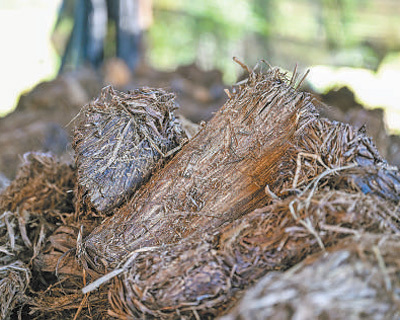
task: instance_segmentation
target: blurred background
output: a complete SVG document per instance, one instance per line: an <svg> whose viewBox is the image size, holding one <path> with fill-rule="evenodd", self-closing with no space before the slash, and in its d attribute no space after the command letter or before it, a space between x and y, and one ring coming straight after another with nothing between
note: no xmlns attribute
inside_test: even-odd
<svg viewBox="0 0 400 320"><path fill-rule="evenodd" d="M175 0L0 0L0 39L2 46L0 55L0 143L2 150L0 161L0 180L12 179L22 153L35 149L70 156L69 145L72 128L67 125L82 105L98 94L101 87L110 84L124 91L143 85L167 88L177 93L182 116L195 123L208 119L224 103L226 96L223 90L243 78L243 69L231 60L234 55L252 68L261 58L290 72L298 65L299 73L311 69L303 88L331 107L321 104L321 113L332 119L348 122L359 127L365 126L381 152L391 164L400 165L400 91L398 87L400 76L400 0L205 0L201 1Z"/></svg>

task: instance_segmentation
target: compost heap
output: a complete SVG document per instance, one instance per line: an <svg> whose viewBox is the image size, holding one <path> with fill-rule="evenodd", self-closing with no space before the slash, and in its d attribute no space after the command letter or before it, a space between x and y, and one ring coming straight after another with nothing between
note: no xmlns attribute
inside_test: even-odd
<svg viewBox="0 0 400 320"><path fill-rule="evenodd" d="M229 99L216 115L189 141L174 115L174 96L160 89L145 88L123 93L107 88L77 115L74 143L76 155L75 166L63 163L49 154L27 153L16 179L0 194L0 318L63 319L148 318L175 319L206 319L226 315L227 319L268 319L359 318L384 319L400 317L400 265L398 256L400 227L400 177L397 168L389 166L363 131L342 123L319 118L312 96L297 90L302 81L296 73L290 79L276 67L263 72L251 70L239 62L249 73L248 79L227 92Z"/></svg>

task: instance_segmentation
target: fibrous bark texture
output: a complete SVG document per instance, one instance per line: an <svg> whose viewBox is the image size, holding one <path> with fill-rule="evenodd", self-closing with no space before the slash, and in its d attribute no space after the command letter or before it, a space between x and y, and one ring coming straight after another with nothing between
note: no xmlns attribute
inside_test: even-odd
<svg viewBox="0 0 400 320"><path fill-rule="evenodd" d="M311 256L297 266L283 273L271 273L263 278L252 288L248 290L233 312L220 320L302 319L396 319L400 318L399 295L395 293L395 288L400 288L400 278L398 272L398 253L400 249L399 235L384 236L378 235L365 234L360 237L350 238L342 241L328 252Z"/></svg>
<svg viewBox="0 0 400 320"><path fill-rule="evenodd" d="M155 173L147 184L143 185L128 202L115 212L114 216L107 220L87 237L83 243L79 254L83 263L98 272L102 272L111 267L115 267L125 255L138 248L142 247L175 243L189 235L220 226L237 218L266 203L268 197L264 191L265 185L273 185L280 174L279 170L280 160L294 142L295 133L315 116L310 96L297 91L285 81L284 75L274 68L266 75L259 73L251 73L247 83L239 87L236 92L219 111L191 141L182 148L165 167Z"/></svg>
<svg viewBox="0 0 400 320"><path fill-rule="evenodd" d="M397 255L400 230L400 177L398 169L387 164L363 129L320 118L314 107L316 101L309 94L299 92L295 84L276 68L263 73L249 70L249 78L227 95L229 99L213 119L187 142L173 114L173 96L160 89L139 89L126 94L107 89L79 113L75 135L76 167L64 164L49 155L28 154L17 178L0 196L0 288L3 314L41 319L115 318L124 319L213 319L228 313L230 318L263 319L301 319L349 317L378 319L398 317L399 267Z"/></svg>
<svg viewBox="0 0 400 320"><path fill-rule="evenodd" d="M161 165L168 153L179 147L186 137L180 125L176 120L173 112L177 107L174 101L175 96L160 89L143 88L126 93L119 92L107 86L99 97L84 107L80 112L80 116L74 139L74 147L76 154L76 163L78 171L78 179L82 193L87 195L95 209L100 212L107 212L128 198L141 184L147 180L154 169Z"/></svg>

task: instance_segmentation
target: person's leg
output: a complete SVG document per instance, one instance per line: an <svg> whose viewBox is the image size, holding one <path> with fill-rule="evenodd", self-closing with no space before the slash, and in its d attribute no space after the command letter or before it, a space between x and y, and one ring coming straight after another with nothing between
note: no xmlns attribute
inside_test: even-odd
<svg viewBox="0 0 400 320"><path fill-rule="evenodd" d="M141 30L138 19L139 8L137 0L119 0L118 14L116 18L117 34L117 57L125 61L131 70L134 70L139 59L141 38Z"/></svg>
<svg viewBox="0 0 400 320"><path fill-rule="evenodd" d="M85 55L85 59L92 65L96 68L100 67L100 66L103 61L103 54L104 42L106 37L107 31L107 7L106 0L86 0L89 2L88 21L88 35L86 45Z"/></svg>
<svg viewBox="0 0 400 320"><path fill-rule="evenodd" d="M59 72L60 73L67 70L76 69L78 66L83 64L86 57L86 51L85 44L87 40L88 32L88 27L89 1L85 0L78 0L75 4L73 15L74 24L65 49L62 58L62 60Z"/></svg>

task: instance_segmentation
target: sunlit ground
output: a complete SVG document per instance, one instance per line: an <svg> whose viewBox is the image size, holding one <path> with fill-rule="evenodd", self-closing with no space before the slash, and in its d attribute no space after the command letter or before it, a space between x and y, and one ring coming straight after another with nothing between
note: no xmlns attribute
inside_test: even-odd
<svg viewBox="0 0 400 320"><path fill-rule="evenodd" d="M50 34L56 19L57 11L60 1L58 0L34 0L26 1L18 0L8 1L0 1L0 42L1 46L0 55L0 115L3 115L11 111L16 105L18 98L21 93L30 89L37 83L46 79L53 78L56 72L59 61L50 43Z"/></svg>
<svg viewBox="0 0 400 320"><path fill-rule="evenodd" d="M400 89L398 83L400 76L400 53L396 56L394 55L385 59L376 73L366 69L346 68L334 68L326 66L313 66L308 77L307 77L313 88L319 92L325 92L331 88L338 87L345 85L352 89L358 102L368 108L380 107L385 109L385 118L389 132L400 134Z"/></svg>

